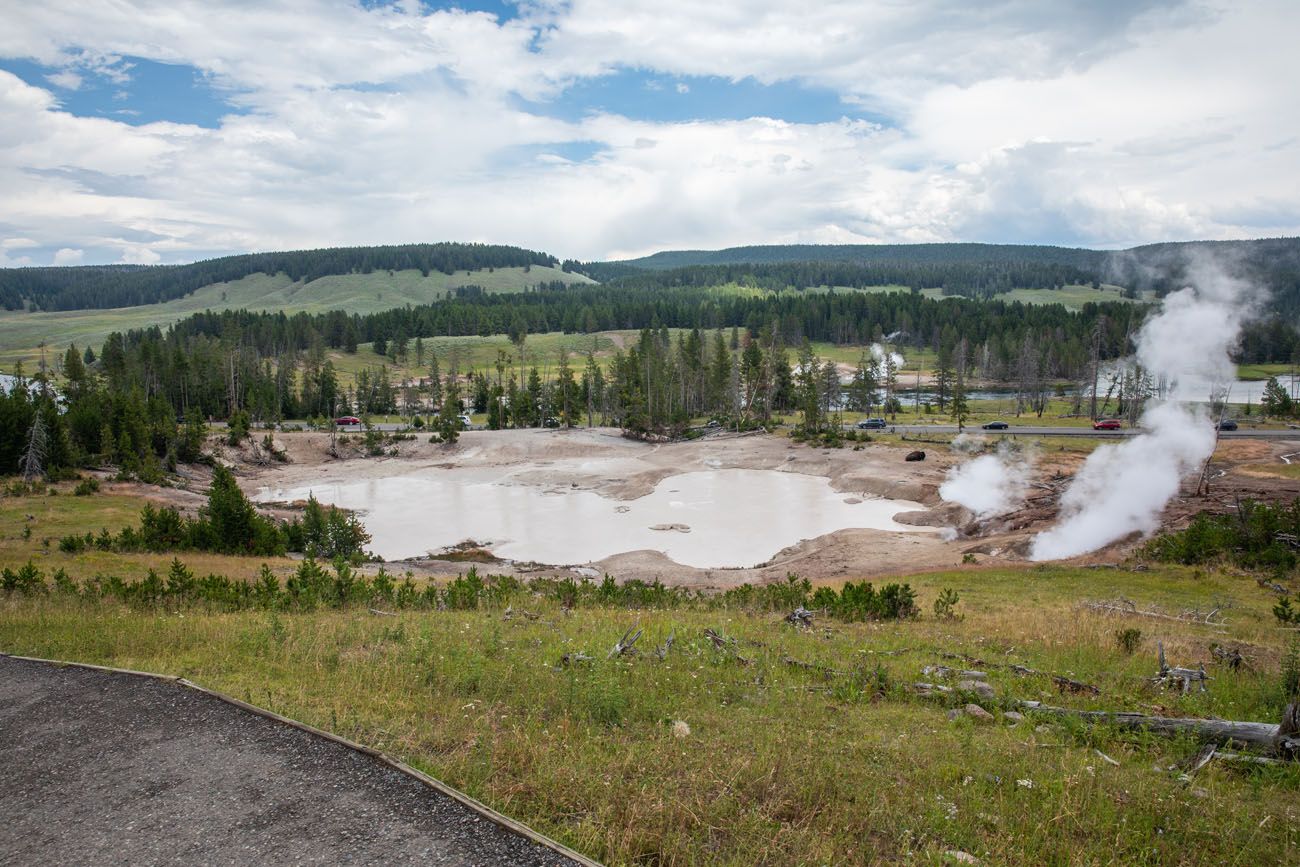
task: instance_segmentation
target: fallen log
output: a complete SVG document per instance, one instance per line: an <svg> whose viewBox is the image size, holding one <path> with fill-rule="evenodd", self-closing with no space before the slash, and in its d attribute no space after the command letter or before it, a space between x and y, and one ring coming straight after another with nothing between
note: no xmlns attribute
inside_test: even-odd
<svg viewBox="0 0 1300 867"><path fill-rule="evenodd" d="M1022 701L1017 704L1022 708L1042 715L1079 719L1086 722L1111 724L1121 728L1146 731L1167 736L1187 735L1206 742L1225 746L1234 745L1253 748L1262 752L1273 753L1286 749L1288 738L1279 739L1279 725L1266 723L1186 718L1158 717L1129 712L1082 711L1044 705L1036 701Z"/></svg>
<svg viewBox="0 0 1300 867"><path fill-rule="evenodd" d="M1153 609L1140 609L1131 600L1121 599L1113 602L1101 601L1082 602L1082 607L1095 612L1152 618L1182 623L1216 627L1227 626L1226 621L1213 619L1221 611L1217 607L1204 616L1198 611L1187 611L1177 616Z"/></svg>
<svg viewBox="0 0 1300 867"><path fill-rule="evenodd" d="M1094 695L1100 695L1100 689L1093 685L1085 683L1062 676L1053 674L1049 676L1062 694L1067 691L1075 694L1086 693Z"/></svg>

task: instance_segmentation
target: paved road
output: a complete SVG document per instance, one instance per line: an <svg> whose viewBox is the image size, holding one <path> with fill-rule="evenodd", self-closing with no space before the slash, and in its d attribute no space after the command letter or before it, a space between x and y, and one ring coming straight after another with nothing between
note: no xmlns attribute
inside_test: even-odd
<svg viewBox="0 0 1300 867"><path fill-rule="evenodd" d="M323 864L570 865L575 862L493 822L455 800L357 751L252 713L180 684L120 674L37 663L0 656L0 795L4 805L0 828L0 864Z"/></svg>
<svg viewBox="0 0 1300 867"><path fill-rule="evenodd" d="M1078 436L1108 438L1123 438L1142 433L1140 429L1122 429L1118 431L1095 431L1090 428L1057 426L1012 425L1009 429L1001 431L985 431L978 424L966 426L964 430L971 433L1035 436ZM1221 438L1250 438L1296 440L1300 441L1300 429L1268 430L1242 429L1235 431L1220 431ZM910 435L930 433L943 434L954 434L958 432L956 425L944 424L924 425L892 425L885 428L885 432L904 433ZM406 425L395 423L372 424L377 431L392 432L408 430ZM339 432L352 434L365 433L362 426L339 426ZM845 424L844 430L855 430L855 425ZM217 428L224 427L224 423L213 423L210 427ZM428 430L422 432L411 429L412 433L428 435ZM469 429L474 430L483 429L480 425Z"/></svg>
<svg viewBox="0 0 1300 867"><path fill-rule="evenodd" d="M1007 430L984 430L978 425L966 425L964 432L991 435L1072 436L1122 439L1142 433L1142 429L1126 428L1115 431L1095 431L1090 428L1052 426L1012 425ZM1241 429L1236 431L1220 431L1220 438L1257 438L1291 440L1300 440L1300 429L1274 430L1261 430ZM954 434L958 432L957 425L898 425L885 427L884 431L914 435L929 433ZM845 429L854 429L853 425L845 425Z"/></svg>

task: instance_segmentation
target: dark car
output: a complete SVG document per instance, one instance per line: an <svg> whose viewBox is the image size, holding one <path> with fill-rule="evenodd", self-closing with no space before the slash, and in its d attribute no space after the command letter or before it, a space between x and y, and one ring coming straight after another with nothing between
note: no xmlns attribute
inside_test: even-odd
<svg viewBox="0 0 1300 867"><path fill-rule="evenodd" d="M334 419L334 424L338 426L351 426L360 425L361 421L358 417L352 416L345 416Z"/></svg>
<svg viewBox="0 0 1300 867"><path fill-rule="evenodd" d="M1234 431L1238 430L1238 422L1232 419L1224 419L1217 423L1217 429L1221 431Z"/></svg>
<svg viewBox="0 0 1300 867"><path fill-rule="evenodd" d="M887 423L885 419L881 418L870 418L859 421L856 428L863 429L883 429L887 427Z"/></svg>
<svg viewBox="0 0 1300 867"><path fill-rule="evenodd" d="M992 421L982 425L982 429L987 430L1008 430L1009 424L1003 421Z"/></svg>
<svg viewBox="0 0 1300 867"><path fill-rule="evenodd" d="M1122 426L1121 422L1117 419L1101 419L1093 422L1093 430L1120 430Z"/></svg>

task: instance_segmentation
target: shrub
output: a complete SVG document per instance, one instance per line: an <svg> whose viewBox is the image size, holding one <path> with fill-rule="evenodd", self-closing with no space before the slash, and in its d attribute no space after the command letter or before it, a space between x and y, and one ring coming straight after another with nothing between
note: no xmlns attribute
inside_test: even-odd
<svg viewBox="0 0 1300 867"><path fill-rule="evenodd" d="M6 594L18 593L25 596L35 595L46 591L43 574L35 567L33 562L30 560L16 571L6 567L0 572L0 589Z"/></svg>
<svg viewBox="0 0 1300 867"><path fill-rule="evenodd" d="M458 577L449 584L444 591L442 599L446 608L456 610L478 609L480 595L484 592L484 585L475 567L471 567L466 574Z"/></svg>
<svg viewBox="0 0 1300 867"><path fill-rule="evenodd" d="M1281 674L1282 703L1286 704L1300 699L1300 636L1295 636L1292 640L1282 661Z"/></svg>
<svg viewBox="0 0 1300 867"><path fill-rule="evenodd" d="M960 616L955 612L955 607L959 601L959 597L955 590L945 587L933 604L933 608L936 618L944 620L954 620Z"/></svg>
<svg viewBox="0 0 1300 867"><path fill-rule="evenodd" d="M1184 530L1159 536L1146 544L1145 553L1153 559L1192 565L1226 559L1243 568L1286 571L1297 567L1297 552L1286 540L1300 536L1300 498L1288 505L1272 505L1243 501L1234 513L1222 514L1200 513Z"/></svg>
<svg viewBox="0 0 1300 867"><path fill-rule="evenodd" d="M341 557L352 563L360 562L366 555L364 547L372 538L354 515L331 505L327 510L311 495L310 495L301 520L295 520L284 527L287 549L295 551L300 551L314 558L333 560Z"/></svg>
<svg viewBox="0 0 1300 867"><path fill-rule="evenodd" d="M825 609L836 618L849 621L902 619L915 617L918 612L915 602L915 592L906 584L889 584L876 591L870 582L846 582L839 594L831 588L821 587L812 596L812 606Z"/></svg>
<svg viewBox="0 0 1300 867"><path fill-rule="evenodd" d="M81 480L74 489L74 496L88 496L99 491L101 487L99 480L93 477L88 477Z"/></svg>
<svg viewBox="0 0 1300 867"><path fill-rule="evenodd" d="M1115 633L1116 642L1118 646L1125 654L1130 655L1134 654L1140 646L1142 634L1140 629L1131 627L1118 630Z"/></svg>
<svg viewBox="0 0 1300 867"><path fill-rule="evenodd" d="M250 418L247 412L240 410L232 414L229 419L227 441L230 446L237 447L243 441L249 438L251 425Z"/></svg>

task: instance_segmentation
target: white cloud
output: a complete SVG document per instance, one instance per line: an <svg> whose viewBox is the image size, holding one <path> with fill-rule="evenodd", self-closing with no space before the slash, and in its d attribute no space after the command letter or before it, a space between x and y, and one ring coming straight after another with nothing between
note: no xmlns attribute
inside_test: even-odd
<svg viewBox="0 0 1300 867"><path fill-rule="evenodd" d="M64 70L57 73L51 74L46 76L46 80L58 87L68 90L78 90L82 84L82 77L78 74L70 70Z"/></svg>
<svg viewBox="0 0 1300 867"><path fill-rule="evenodd" d="M0 267L19 267L33 264L31 257L25 254L11 255L11 252L37 246L37 242L28 238L16 237L0 238Z"/></svg>
<svg viewBox="0 0 1300 867"><path fill-rule="evenodd" d="M138 245L129 245L123 248L122 255L119 261L125 264L135 264L144 265L155 264L161 261L161 256L146 246Z"/></svg>
<svg viewBox="0 0 1300 867"><path fill-rule="evenodd" d="M81 263L84 257L84 251L76 248L61 248L54 253L52 264L57 266L76 265Z"/></svg>
<svg viewBox="0 0 1300 867"><path fill-rule="evenodd" d="M47 249L84 249L87 261L169 261L208 251L453 239L516 243L583 258L743 243L978 240L1045 241L1114 246L1169 239L1300 233L1300 118L1292 105L1290 59L1300 28L1286 3L1078 3L1008 0L975 6L955 0L892 4L837 0L812 5L772 0L703 6L683 0L578 0L522 5L522 17L503 23L485 13L422 11L414 3L373 9L314 0L284 0L231 9L201 0L139 0L113 4L23 3L0 34L0 57L25 57L59 69L48 80L61 88L89 75L120 84L131 77L133 57L193 65L239 107L214 129L167 123L137 125L67 114L52 93L0 70L0 232L13 231ZM735 121L651 122L604 112L568 122L545 116L546 105L571 83L619 68L640 68L655 81L698 75L831 87L843 100L886 113L883 126L852 120L800 124L762 118ZM579 141L594 146L594 157L578 161L553 156Z"/></svg>

